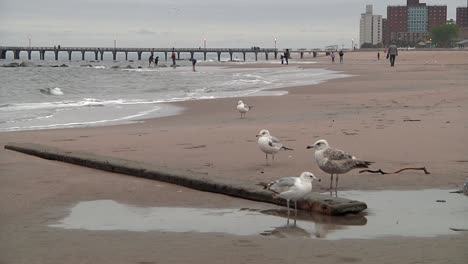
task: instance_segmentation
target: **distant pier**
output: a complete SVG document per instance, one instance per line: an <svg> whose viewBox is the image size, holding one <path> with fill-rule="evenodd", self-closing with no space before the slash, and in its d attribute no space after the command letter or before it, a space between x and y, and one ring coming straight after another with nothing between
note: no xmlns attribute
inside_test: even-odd
<svg viewBox="0 0 468 264"><path fill-rule="evenodd" d="M59 53L68 53L68 59L72 61L72 52L81 53L82 60L85 60L85 53L94 53L95 60L104 60L104 53L111 53L114 61L117 59L117 53L125 53L125 60L128 60L128 53L136 53L138 57L138 60L142 60L142 53L148 53L154 56L155 53L164 53L165 60L168 60L168 53L176 52L178 60L181 53L186 53L190 54L190 58L194 58L194 53L202 53L204 60L207 60L207 53L216 53L219 62L221 59L221 53L228 53L232 62L234 53L239 53L243 54L243 60L246 61L246 54L249 53L254 54L256 60L258 60L258 54L265 54L265 59L268 60L271 53L276 60L279 53L284 52L273 48L260 48L256 47L248 48L139 48L85 47L63 47L59 46L53 47L35 47L13 46L0 46L0 59L6 59L8 51L13 53L13 58L19 60L22 53L27 54L27 58L31 60L33 52L39 52L39 60L45 60L45 54L52 52L57 61L59 57ZM316 48L312 50L291 50L290 53L299 53L300 57L303 58L304 53L312 53L315 58L318 52L325 52Z"/></svg>

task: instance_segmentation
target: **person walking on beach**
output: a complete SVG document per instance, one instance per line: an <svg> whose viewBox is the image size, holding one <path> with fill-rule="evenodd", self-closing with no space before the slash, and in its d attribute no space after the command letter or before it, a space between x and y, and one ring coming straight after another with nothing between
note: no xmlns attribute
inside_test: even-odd
<svg viewBox="0 0 468 264"><path fill-rule="evenodd" d="M191 58L190 60L192 63L193 71L195 72L196 71L195 66L197 62L198 61L194 58Z"/></svg>
<svg viewBox="0 0 468 264"><path fill-rule="evenodd" d="M151 54L148 60L149 62L149 66L150 68L153 61L153 54Z"/></svg>
<svg viewBox="0 0 468 264"><path fill-rule="evenodd" d="M377 59L380 60L380 52L378 52L377 55Z"/></svg>
<svg viewBox="0 0 468 264"><path fill-rule="evenodd" d="M332 50L330 57L331 55L332 63L335 63L335 55L333 51Z"/></svg>
<svg viewBox="0 0 468 264"><path fill-rule="evenodd" d="M155 56L157 57L154 59L154 67L157 67L158 65L159 60L159 56Z"/></svg>
<svg viewBox="0 0 468 264"><path fill-rule="evenodd" d="M282 55L280 56L281 60L281 64L284 64L284 55Z"/></svg>
<svg viewBox="0 0 468 264"><path fill-rule="evenodd" d="M290 55L289 49L285 49L287 50L284 52L284 57L286 64L287 66L288 64L288 62Z"/></svg>
<svg viewBox="0 0 468 264"><path fill-rule="evenodd" d="M387 52L387 60L389 57L390 61L391 67L394 67L396 56L398 56L398 49L394 42L390 45L389 46Z"/></svg>
<svg viewBox="0 0 468 264"><path fill-rule="evenodd" d="M342 50L341 49L339 53L340 59L340 64L344 63L343 62L343 58L344 54Z"/></svg>
<svg viewBox="0 0 468 264"><path fill-rule="evenodd" d="M173 51L171 55L171 58L173 62L172 66L174 66L175 68L176 64L176 53Z"/></svg>

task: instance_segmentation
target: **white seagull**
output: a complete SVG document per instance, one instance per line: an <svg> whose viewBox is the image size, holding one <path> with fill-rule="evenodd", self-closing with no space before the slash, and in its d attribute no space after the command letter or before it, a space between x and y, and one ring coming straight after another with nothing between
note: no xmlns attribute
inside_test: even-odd
<svg viewBox="0 0 468 264"><path fill-rule="evenodd" d="M307 150L313 148L315 151L315 159L320 169L325 172L331 174L330 185L330 192L332 189L333 175L336 174L336 179L335 190L337 193L338 180L339 174L342 174L356 168L368 168L369 165L373 163L373 162L356 159L356 157L350 154L338 149L331 148L326 140L322 139L317 141L311 146L307 146Z"/></svg>
<svg viewBox="0 0 468 264"><path fill-rule="evenodd" d="M259 147L266 155L266 165L268 165L268 154L272 155L272 163L274 159L274 155L280 151L281 150L293 150L293 149L283 146L280 142L276 137L270 135L269 131L265 129L263 129L255 136L258 137L258 143Z"/></svg>
<svg viewBox="0 0 468 264"><path fill-rule="evenodd" d="M241 115L241 119L244 118L245 118L245 113L249 111L249 110L254 107L253 106L249 106L243 103L243 101L239 100L237 104L237 109L240 113Z"/></svg>
<svg viewBox="0 0 468 264"><path fill-rule="evenodd" d="M313 180L322 181L310 172L304 172L298 177L289 177L281 178L275 181L269 183L263 188L273 192L279 197L284 199L287 201L288 215L288 223L289 221L289 204L290 200L294 201L295 211L297 216L297 201L301 199L312 191L312 184Z"/></svg>

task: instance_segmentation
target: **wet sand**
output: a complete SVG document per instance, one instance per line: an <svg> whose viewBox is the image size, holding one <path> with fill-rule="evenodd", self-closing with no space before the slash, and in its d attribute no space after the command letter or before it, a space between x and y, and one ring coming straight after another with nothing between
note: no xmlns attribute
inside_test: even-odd
<svg viewBox="0 0 468 264"><path fill-rule="evenodd" d="M31 142L155 163L164 166L200 172L212 177L226 177L255 182L272 180L278 177L297 175L303 171L310 171L324 179L323 188L328 185L329 176L319 170L306 146L321 138L327 139L331 145L345 150L363 159L375 161L375 167L390 171L406 167L426 167L432 174L408 171L394 175L359 174L355 171L340 177L340 190L362 190L446 188L459 189L468 175L467 146L468 102L468 52L401 52L393 69L386 60L376 61L376 53L345 53L345 63L332 65L327 58L317 58L317 64L299 66L325 68L355 75L349 78L333 80L318 85L289 88L286 96L241 98L254 107L243 120L235 109L237 98L185 102L177 104L185 108L182 115L150 120L140 124L105 127L5 133L0 134L0 143L15 142ZM96 171L71 165L43 160L2 149L0 155L2 182L0 186L0 263L79 263L86 262L119 263L205 263L220 259L229 263L274 263L314 261L333 263L359 262L366 263L422 262L427 263L464 263L468 258L466 251L467 234L424 239L395 237L372 240L342 240L336 241L306 240L292 236L282 239L253 236L240 237L221 233L215 234L155 232L141 233L119 231L113 232L99 232L51 229L46 227L67 215L67 209L81 201L109 199L124 203L150 207L165 206L211 208L243 208L266 209L276 206L236 199L220 195L195 191L173 185ZM255 135L264 127L296 151L280 153L272 166L264 166L264 155L257 148ZM268 67L295 67L292 59L290 66L272 65Z"/></svg>

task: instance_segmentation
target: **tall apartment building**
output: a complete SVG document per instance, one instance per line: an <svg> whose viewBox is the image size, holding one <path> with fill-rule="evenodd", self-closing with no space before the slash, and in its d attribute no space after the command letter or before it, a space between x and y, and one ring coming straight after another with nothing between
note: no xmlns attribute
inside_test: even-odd
<svg viewBox="0 0 468 264"><path fill-rule="evenodd" d="M400 45L413 45L418 42L426 39L434 27L440 25L445 24L447 20L447 6L429 6L424 3L420 3L419 0L407 0L407 6L387 6L387 23L385 35L385 46L392 42L396 42Z"/></svg>
<svg viewBox="0 0 468 264"><path fill-rule="evenodd" d="M460 27L468 27L468 4L467 2L467 7L457 7L456 12L456 24Z"/></svg>
<svg viewBox="0 0 468 264"><path fill-rule="evenodd" d="M467 6L465 7L457 7L456 12L456 23L460 30L459 33L459 38L462 39L468 39L468 0L467 1Z"/></svg>
<svg viewBox="0 0 468 264"><path fill-rule="evenodd" d="M383 24L381 15L373 15L373 5L366 5L366 12L361 14L360 25L360 40L359 42L361 47L365 43L373 45L377 45L383 43L383 32L382 28Z"/></svg>

